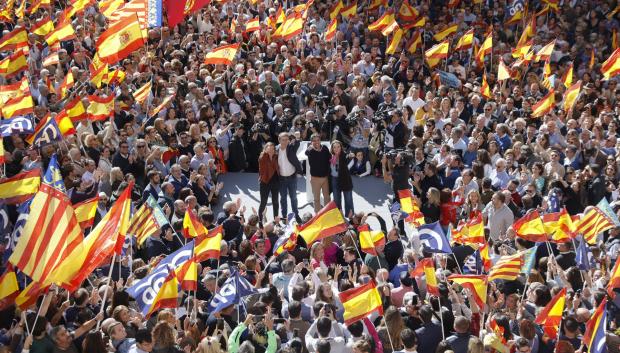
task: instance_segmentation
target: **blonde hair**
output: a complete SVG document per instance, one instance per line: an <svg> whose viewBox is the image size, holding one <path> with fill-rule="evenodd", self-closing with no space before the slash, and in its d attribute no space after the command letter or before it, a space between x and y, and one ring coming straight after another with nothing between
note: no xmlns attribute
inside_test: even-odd
<svg viewBox="0 0 620 353"><path fill-rule="evenodd" d="M203 338L198 345L196 351L196 353L220 353L224 352L221 349L221 345L217 337L212 336L208 336L204 338Z"/></svg>

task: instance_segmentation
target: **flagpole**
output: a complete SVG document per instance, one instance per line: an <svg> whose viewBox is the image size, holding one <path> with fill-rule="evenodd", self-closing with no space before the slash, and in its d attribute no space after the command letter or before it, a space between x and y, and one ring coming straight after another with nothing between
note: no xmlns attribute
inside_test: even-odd
<svg viewBox="0 0 620 353"><path fill-rule="evenodd" d="M32 333L35 327L40 315L42 309L45 304L46 299L49 293L46 293L43 297L41 304L38 309L35 319L32 326L31 331L30 329L29 331L27 327L28 332L28 335L32 335Z"/></svg>
<svg viewBox="0 0 620 353"><path fill-rule="evenodd" d="M113 266L114 263L117 255L116 251L114 251L112 259L108 276L106 285L106 289L103 296L100 311L100 313L103 313L104 311L106 301L109 290L110 283L112 274ZM99 330L101 322L102 321L98 321L96 326L96 330Z"/></svg>
<svg viewBox="0 0 620 353"><path fill-rule="evenodd" d="M462 269L460 266L460 265L454 253L452 251L452 255L455 261L458 268L460 274L463 274Z"/></svg>
<svg viewBox="0 0 620 353"><path fill-rule="evenodd" d="M577 246L574 238L571 238L572 243L574 247L575 254L577 254L578 248ZM581 269L579 269L579 271L583 284L581 285L585 284L585 278ZM586 260L589 264L589 260L587 254L587 249L586 251L586 255L585 262ZM581 240L585 242L585 239L581 238L583 239ZM585 247L585 244L584 245Z"/></svg>
<svg viewBox="0 0 620 353"><path fill-rule="evenodd" d="M439 315L441 327L442 336L442 340L445 340L445 335L444 328L442 310L442 308L440 296L439 294L437 297L438 298L439 310Z"/></svg>

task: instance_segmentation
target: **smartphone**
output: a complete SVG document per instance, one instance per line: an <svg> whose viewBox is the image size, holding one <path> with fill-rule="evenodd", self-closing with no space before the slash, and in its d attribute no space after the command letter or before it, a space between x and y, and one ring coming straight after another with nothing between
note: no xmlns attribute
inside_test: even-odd
<svg viewBox="0 0 620 353"><path fill-rule="evenodd" d="M347 265L345 265L341 267L343 271L348 271L349 270L349 266Z"/></svg>

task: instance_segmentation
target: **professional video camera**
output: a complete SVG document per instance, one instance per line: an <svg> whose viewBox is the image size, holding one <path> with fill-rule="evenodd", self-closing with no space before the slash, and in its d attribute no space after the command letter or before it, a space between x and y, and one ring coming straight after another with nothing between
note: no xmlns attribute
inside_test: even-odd
<svg viewBox="0 0 620 353"><path fill-rule="evenodd" d="M255 133L264 133L268 134L270 132L270 128L268 124L264 123L255 123L252 127L250 131L252 134Z"/></svg>
<svg viewBox="0 0 620 353"><path fill-rule="evenodd" d="M414 162L414 155L412 151L408 149L392 149L385 153L385 155L389 161L395 162L397 156L401 154L401 163L405 165L412 165Z"/></svg>

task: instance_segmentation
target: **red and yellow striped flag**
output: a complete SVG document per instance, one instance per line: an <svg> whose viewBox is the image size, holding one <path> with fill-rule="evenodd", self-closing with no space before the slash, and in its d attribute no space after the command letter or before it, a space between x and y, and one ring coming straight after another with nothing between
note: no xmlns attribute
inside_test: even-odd
<svg viewBox="0 0 620 353"><path fill-rule="evenodd" d="M114 95L111 95L108 97L93 95L89 95L89 105L86 111L90 120L94 121L98 121L105 120L113 114L114 110Z"/></svg>
<svg viewBox="0 0 620 353"><path fill-rule="evenodd" d="M53 155L47 171L37 192L32 200L29 213L38 217L29 217L24 225L22 233L9 261L34 281L42 283L50 278L50 276L70 253L79 246L84 237L75 217L74 210L66 193L60 172L60 168L56 159L56 155Z"/></svg>
<svg viewBox="0 0 620 353"><path fill-rule="evenodd" d="M450 35L456 33L458 29L458 25L456 24L451 24L433 36L434 39L439 42L443 40ZM472 34L472 40L473 38L473 32Z"/></svg>
<svg viewBox="0 0 620 353"><path fill-rule="evenodd" d="M424 54L427 62L430 68L432 68L439 64L440 61L448 56L449 46L449 41L445 41L440 43L439 43L427 50L426 50Z"/></svg>
<svg viewBox="0 0 620 353"><path fill-rule="evenodd" d="M458 41L454 48L455 51L466 50L467 50L471 48L473 44L474 35L474 31L475 30L471 29L461 36Z"/></svg>
<svg viewBox="0 0 620 353"><path fill-rule="evenodd" d="M489 282L496 279L503 279L509 281L516 280L520 273L521 268L523 265L523 253L516 253L518 254L502 256L497 262L490 270L488 278Z"/></svg>
<svg viewBox="0 0 620 353"><path fill-rule="evenodd" d="M168 96L160 103L160 104L151 111L149 112L150 116L155 116L162 110L167 107L169 103L171 103L175 96L175 94L173 94Z"/></svg>
<svg viewBox="0 0 620 353"><path fill-rule="evenodd" d="M54 30L54 26L52 21L50 17L46 16L32 25L30 28L30 32L40 36L46 36L46 35Z"/></svg>
<svg viewBox="0 0 620 353"><path fill-rule="evenodd" d="M153 211L146 201L137 209L131 219L129 227L126 233L136 237L136 242L140 248L148 238L150 236L159 230L159 228L155 218L153 214Z"/></svg>
<svg viewBox="0 0 620 353"><path fill-rule="evenodd" d="M0 75L4 76L7 79L17 75L23 71L28 69L28 64L25 52L22 50L18 50L13 53L4 59L0 61Z"/></svg>
<svg viewBox="0 0 620 353"><path fill-rule="evenodd" d="M306 223L299 227L299 234L305 241L308 246L317 241L336 234L344 232L347 230L347 225L341 212L338 208L333 200L332 200L311 219Z"/></svg>
<svg viewBox="0 0 620 353"><path fill-rule="evenodd" d="M150 79L148 82L134 92L133 91L133 96L136 101L140 104L144 103L151 93L152 86L152 82Z"/></svg>
<svg viewBox="0 0 620 353"><path fill-rule="evenodd" d="M588 67L591 71L592 70L595 64L595 60L594 47L590 52L590 57L588 65Z"/></svg>
<svg viewBox="0 0 620 353"><path fill-rule="evenodd" d="M125 4L124 0L103 0L98 3L99 11L102 14L108 19L110 19L113 13L120 8Z"/></svg>
<svg viewBox="0 0 620 353"><path fill-rule="evenodd" d="M397 27L393 34L393 35L389 44L385 52L388 55L393 55L398 47L401 41L403 34L403 30L398 27Z"/></svg>
<svg viewBox="0 0 620 353"><path fill-rule="evenodd" d="M607 291L609 295L611 298L615 298L616 294L614 290L616 288L620 288L620 261L616 260L616 262L611 272L610 273L610 279L607 286Z"/></svg>
<svg viewBox="0 0 620 353"><path fill-rule="evenodd" d="M8 119L14 116L29 114L33 113L34 103L31 95L29 91L27 93L10 99L6 101L1 109L2 115L4 119Z"/></svg>
<svg viewBox="0 0 620 353"><path fill-rule="evenodd" d="M9 307L15 303L15 299L19 293L19 287L17 281L16 275L12 265L8 264L5 271L0 278L0 311L5 309Z"/></svg>
<svg viewBox="0 0 620 353"><path fill-rule="evenodd" d="M501 82L507 80L511 78L511 73L510 69L506 66L502 58L500 57L498 68L497 80Z"/></svg>
<svg viewBox="0 0 620 353"><path fill-rule="evenodd" d="M188 239L195 238L199 236L204 235L207 233L206 229L198 219L193 210L187 209L184 216L183 223L183 236Z"/></svg>
<svg viewBox="0 0 620 353"><path fill-rule="evenodd" d="M81 284L95 269L103 264L105 260L114 254L120 255L122 249L129 224L129 220L131 205L131 191L134 183L130 183L117 200L112 206L110 210L92 230L86 238L66 256L62 257L59 265L51 275L49 280L43 283L55 283L65 288L70 291L76 290Z"/></svg>
<svg viewBox="0 0 620 353"><path fill-rule="evenodd" d="M75 32L73 27L71 21L70 17L59 18L54 30L48 33L45 39L47 43L50 47L58 44L62 41L66 41L71 40L75 38Z"/></svg>
<svg viewBox="0 0 620 353"><path fill-rule="evenodd" d="M330 10L329 12L330 18L331 20L335 19L339 15L341 11L344 7L342 0L337 0L339 1L335 4L333 6Z"/></svg>
<svg viewBox="0 0 620 353"><path fill-rule="evenodd" d="M479 67L480 67L484 66L484 62L485 56L491 53L492 52L493 42L493 32L492 32L487 35L487 36L482 44L478 50L475 57L475 60Z"/></svg>
<svg viewBox="0 0 620 353"><path fill-rule="evenodd" d="M568 88L572 85L573 79L573 63L571 63L569 67L566 71L563 77L562 76L562 81L565 87Z"/></svg>
<svg viewBox="0 0 620 353"><path fill-rule="evenodd" d="M40 169L34 169L29 171L19 173L9 178L0 179L0 199L7 204L18 204L24 202L38 191L40 184Z"/></svg>
<svg viewBox="0 0 620 353"><path fill-rule="evenodd" d="M542 218L545 231L550 235L549 241L556 243L564 243L569 242L576 237L575 233L576 229L569 214L567 212L565 208L564 208L559 212L544 214Z"/></svg>
<svg viewBox="0 0 620 353"><path fill-rule="evenodd" d="M43 60L42 64L44 68L45 67L56 65L60 62L59 55L57 51L51 53Z"/></svg>
<svg viewBox="0 0 620 353"><path fill-rule="evenodd" d="M435 264L433 258L422 258L417 264L415 268L411 272L411 277L419 277L424 273L427 287L427 292L432 295L439 296L438 284L435 272Z"/></svg>
<svg viewBox="0 0 620 353"><path fill-rule="evenodd" d="M612 53L608 59L604 61L601 67L601 72L606 80L608 80L613 77L620 73L620 47Z"/></svg>
<svg viewBox="0 0 620 353"><path fill-rule="evenodd" d="M532 106L532 117L542 117L551 111L551 110L555 105L555 93L554 89L550 89L548 93L540 100L536 104Z"/></svg>
<svg viewBox="0 0 620 353"><path fill-rule="evenodd" d="M417 30L412 36L410 40L407 44L407 51L412 54L414 54L417 52L418 48L421 48L422 42L422 40L421 31Z"/></svg>
<svg viewBox="0 0 620 353"><path fill-rule="evenodd" d="M543 326L543 331L548 335L550 339L556 339L559 326L562 319L562 316L566 300L566 288L562 288L536 317L535 323Z"/></svg>
<svg viewBox="0 0 620 353"><path fill-rule="evenodd" d="M85 109L80 96L77 96L65 104L64 110L66 114L73 123L79 122L80 120L84 120L87 118L86 109Z"/></svg>
<svg viewBox="0 0 620 353"><path fill-rule="evenodd" d="M175 273L181 289L187 291L197 291L198 273L198 268L196 259L193 257L192 256L176 268Z"/></svg>
<svg viewBox="0 0 620 353"><path fill-rule="evenodd" d="M325 33L325 39L326 41L330 41L334 40L337 30L337 24L338 26L337 19L335 19L331 21L327 28L327 30Z"/></svg>
<svg viewBox="0 0 620 353"><path fill-rule="evenodd" d="M343 7L341 11L340 10L340 15L344 18L350 19L350 18L354 17L357 13L357 9L358 5L357 1L352 2L349 6Z"/></svg>
<svg viewBox="0 0 620 353"><path fill-rule="evenodd" d="M221 244L223 236L223 229L221 225L207 232L204 232L196 237L195 241L194 250L194 256L198 262L201 262L210 259L218 259L220 256L221 248Z"/></svg>
<svg viewBox="0 0 620 353"><path fill-rule="evenodd" d="M346 325L348 325L364 318L371 313L377 311L379 315L383 315L383 310L381 297L376 287L375 283L372 279L370 282L357 288L353 288L343 292L339 293L339 298L344 308L344 321Z"/></svg>
<svg viewBox="0 0 620 353"><path fill-rule="evenodd" d="M421 212L418 204L414 202L412 194L410 189L405 189L403 190L398 190L399 200L402 211L408 215L405 221L413 224L417 226L425 224L424 216Z"/></svg>
<svg viewBox="0 0 620 353"><path fill-rule="evenodd" d="M563 100L563 109L568 112L568 111L572 110L573 107L579 95L582 83L581 80L576 83L568 88L565 92Z"/></svg>
<svg viewBox="0 0 620 353"><path fill-rule="evenodd" d="M550 60L552 54L555 46L555 40L554 40L544 46L536 52L534 61L535 60L537 62L542 61L546 61Z"/></svg>
<svg viewBox="0 0 620 353"><path fill-rule="evenodd" d="M29 87L29 83L28 79L25 75L20 81L15 83L2 86L0 86L0 103L4 103L8 100L15 97L20 96L26 95L30 92Z"/></svg>
<svg viewBox="0 0 620 353"><path fill-rule="evenodd" d="M372 1L368 7L367 11L372 11L379 8L379 7L388 5L386 0L372 0Z"/></svg>
<svg viewBox="0 0 620 353"><path fill-rule="evenodd" d="M368 29L372 31L380 31L384 28L391 24L395 21L395 19L393 11L386 11L381 17L374 22L368 26Z"/></svg>
<svg viewBox="0 0 620 353"><path fill-rule="evenodd" d="M154 313L161 309L168 308L172 309L177 308L178 303L179 289L179 283L175 273L174 269L169 269L169 273L159 291L153 300L150 308L145 316L148 318Z"/></svg>
<svg viewBox="0 0 620 353"><path fill-rule="evenodd" d="M515 230L516 236L529 241L536 242L543 242L547 241L547 238L544 226L542 220L538 211L534 210L529 212L524 216L514 222L513 229Z"/></svg>
<svg viewBox="0 0 620 353"><path fill-rule="evenodd" d="M73 205L76 219L82 229L83 230L92 226L96 215L97 207L99 201L99 197L98 195L93 198L85 200L79 203Z"/></svg>
<svg viewBox="0 0 620 353"><path fill-rule="evenodd" d="M365 224L358 227L360 246L362 251L369 254L376 256L377 254L376 248L385 245L386 238L381 230L375 231L370 230L369 224Z"/></svg>
<svg viewBox="0 0 620 353"><path fill-rule="evenodd" d="M245 26L245 32L248 33L249 33L261 30L260 29L260 22L258 17L255 17L247 22Z"/></svg>
<svg viewBox="0 0 620 353"><path fill-rule="evenodd" d="M0 38L0 51L16 50L16 49L28 47L28 35L26 31L23 27L16 27L15 29Z"/></svg>
<svg viewBox="0 0 620 353"><path fill-rule="evenodd" d="M75 83L72 71L70 70L69 70L63 81L59 86L57 89L57 94L60 98L64 98L67 94L69 89L73 87Z"/></svg>
<svg viewBox="0 0 620 353"><path fill-rule="evenodd" d="M448 280L458 284L465 288L468 288L472 294L475 301L479 308L483 310L486 303L487 296L487 292L488 284L486 275L451 275L447 277Z"/></svg>
<svg viewBox="0 0 620 353"><path fill-rule="evenodd" d="M398 15L399 19L405 22L412 22L416 20L419 16L419 11L414 7L409 4L408 1L404 1L399 9Z"/></svg>
<svg viewBox="0 0 620 353"><path fill-rule="evenodd" d="M483 73L482 81L480 89L480 92L483 97L487 99L491 99L492 97L492 93L486 77L486 72Z"/></svg>
<svg viewBox="0 0 620 353"><path fill-rule="evenodd" d="M39 8L51 8L51 1L53 0L35 0L31 2L31 6L27 9L27 13L30 15L34 14Z"/></svg>
<svg viewBox="0 0 620 353"><path fill-rule="evenodd" d="M112 65L125 58L133 52L143 46L145 42L138 17L139 16L135 15L124 18L113 24L104 32L100 36L97 42L97 55L102 62Z"/></svg>
<svg viewBox="0 0 620 353"><path fill-rule="evenodd" d="M235 57L240 46L239 42L234 44L221 46L212 50L212 51L206 54L204 62L206 64L219 65L217 64L226 65L231 65Z"/></svg>

